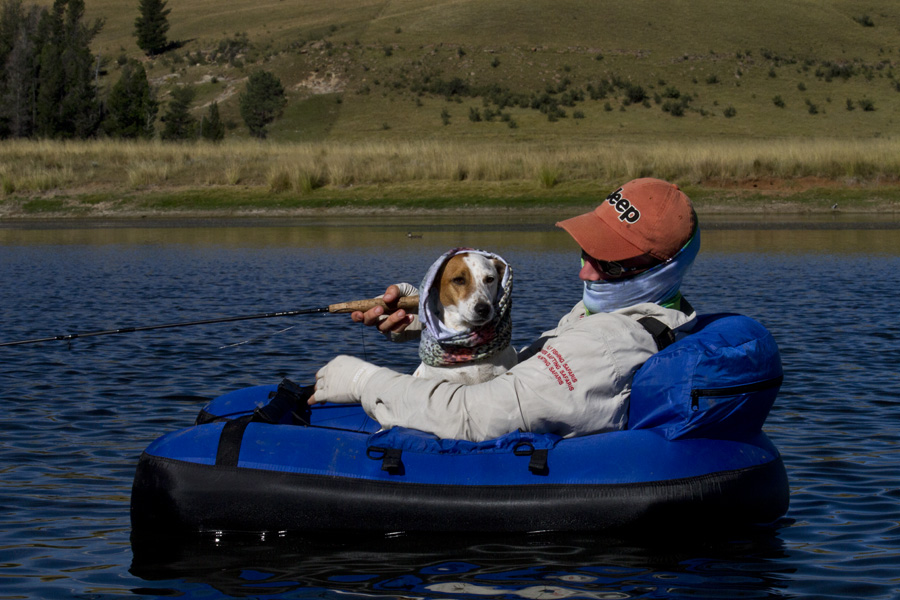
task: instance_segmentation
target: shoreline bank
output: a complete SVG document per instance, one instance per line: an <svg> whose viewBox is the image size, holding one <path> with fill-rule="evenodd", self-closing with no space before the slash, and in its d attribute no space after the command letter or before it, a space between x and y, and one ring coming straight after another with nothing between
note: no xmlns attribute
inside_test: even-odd
<svg viewBox="0 0 900 600"><path fill-rule="evenodd" d="M162 187L139 191L106 191L100 194L83 191L62 191L33 197L15 196L0 197L0 223L60 220L84 221L102 219L144 220L189 219L291 219L384 216L542 215L575 214L593 209L609 189L605 182L579 181L560 184L548 189L516 182L500 183L461 182L454 186L443 183L391 184L318 189L309 193L273 192L261 186L241 188L208 186L204 188ZM692 199L699 215L746 216L804 215L809 216L838 215L882 216L887 220L900 219L900 185L850 184L818 179L732 182L717 186L687 185L680 186Z"/></svg>

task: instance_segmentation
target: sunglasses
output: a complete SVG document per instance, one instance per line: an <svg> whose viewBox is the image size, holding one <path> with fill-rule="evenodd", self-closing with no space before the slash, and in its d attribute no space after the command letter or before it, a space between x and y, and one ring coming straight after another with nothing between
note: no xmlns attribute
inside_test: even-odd
<svg viewBox="0 0 900 600"><path fill-rule="evenodd" d="M641 263L636 265L628 265L627 263L635 259L631 259L624 261L604 261L591 256L582 250L581 256L582 264L589 263L596 269L611 278L621 278L633 276L653 268L657 264L647 264L643 257L638 257Z"/></svg>
<svg viewBox="0 0 900 600"><path fill-rule="evenodd" d="M692 235L676 255L664 261L653 258L648 254L620 261L604 261L593 257L583 250L581 254L582 267L587 261L600 272L610 278L625 278L637 275L655 268L674 260L676 256L690 245L697 236L696 223Z"/></svg>

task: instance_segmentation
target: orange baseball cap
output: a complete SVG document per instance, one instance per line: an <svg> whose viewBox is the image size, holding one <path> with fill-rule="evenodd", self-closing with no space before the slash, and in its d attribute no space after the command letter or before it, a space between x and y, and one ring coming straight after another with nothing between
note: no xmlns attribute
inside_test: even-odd
<svg viewBox="0 0 900 600"><path fill-rule="evenodd" d="M597 259L607 261L619 261L646 255L665 261L677 254L692 236L697 221L691 201L676 185L655 178L641 178L630 181L609 195L604 202L591 212L555 223L570 234L585 252Z"/></svg>

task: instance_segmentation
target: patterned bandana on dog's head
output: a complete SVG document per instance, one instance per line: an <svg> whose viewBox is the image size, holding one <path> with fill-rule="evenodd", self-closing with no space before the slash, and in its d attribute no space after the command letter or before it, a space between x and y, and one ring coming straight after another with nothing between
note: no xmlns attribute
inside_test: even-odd
<svg viewBox="0 0 900 600"><path fill-rule="evenodd" d="M455 248L442 255L429 269L420 287L420 298L419 317L424 326L419 347L420 358L426 365L438 367L469 362L493 356L509 345L511 338L512 269L506 261L498 255L483 251L469 248ZM498 289L498 297L494 299L495 305L495 315L493 320L471 331L459 332L448 328L439 318L437 309L438 295L436 278L442 266L455 255L468 252L501 261L505 267Z"/></svg>

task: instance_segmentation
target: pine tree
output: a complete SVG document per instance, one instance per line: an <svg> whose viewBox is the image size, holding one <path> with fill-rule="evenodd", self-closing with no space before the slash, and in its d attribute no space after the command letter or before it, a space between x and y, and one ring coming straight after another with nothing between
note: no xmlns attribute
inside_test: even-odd
<svg viewBox="0 0 900 600"><path fill-rule="evenodd" d="M217 102L211 102L208 113L201 121L201 137L206 140L214 142L218 142L224 139L224 125L221 121Z"/></svg>
<svg viewBox="0 0 900 600"><path fill-rule="evenodd" d="M284 89L279 79L272 73L265 71L256 71L249 76L245 90L240 94L239 101L240 113L252 136L264 139L267 134L266 127L279 116L287 102Z"/></svg>
<svg viewBox="0 0 900 600"><path fill-rule="evenodd" d="M35 112L35 130L38 135L55 138L86 138L95 134L100 122L100 106L96 96L94 58L90 50L90 43L102 27L102 19L89 26L83 25L84 0L55 0L51 10L43 14L38 29L37 39L43 40L38 61L38 85Z"/></svg>
<svg viewBox="0 0 900 600"><path fill-rule="evenodd" d="M164 140L174 141L196 139L197 135L197 119L190 114L190 108L195 96L195 90L191 87L177 87L172 90L172 99L167 106L167 110L162 119L165 125L160 137Z"/></svg>
<svg viewBox="0 0 900 600"><path fill-rule="evenodd" d="M158 104L153 97L144 67L136 61L129 61L123 67L121 76L110 92L107 102L108 115L104 127L107 134L113 137L151 139L155 132L154 125L158 109Z"/></svg>
<svg viewBox="0 0 900 600"><path fill-rule="evenodd" d="M36 36L41 10L34 4L23 10L20 0L7 0L0 9L0 138L11 137L31 137L34 133L34 104L37 86L37 49Z"/></svg>
<svg viewBox="0 0 900 600"><path fill-rule="evenodd" d="M22 7L21 0L5 0L0 8L0 68L5 65L14 45L24 17L24 12Z"/></svg>
<svg viewBox="0 0 900 600"><path fill-rule="evenodd" d="M167 34L169 27L168 16L172 9L166 8L166 0L140 0L139 5L140 15L136 18L134 35L137 37L137 46L149 56L157 55L165 51L168 46Z"/></svg>
<svg viewBox="0 0 900 600"><path fill-rule="evenodd" d="M35 134L34 125L35 99L37 91L37 59L34 40L26 31L20 33L7 59L4 80L0 89L0 137L31 137Z"/></svg>
<svg viewBox="0 0 900 600"><path fill-rule="evenodd" d="M38 50L39 83L38 94L36 101L36 128L41 135L50 136L56 130L58 121L57 108L64 89L64 82L62 58L64 4L56 0L52 7L52 12L44 12L40 21L38 36L43 42Z"/></svg>

